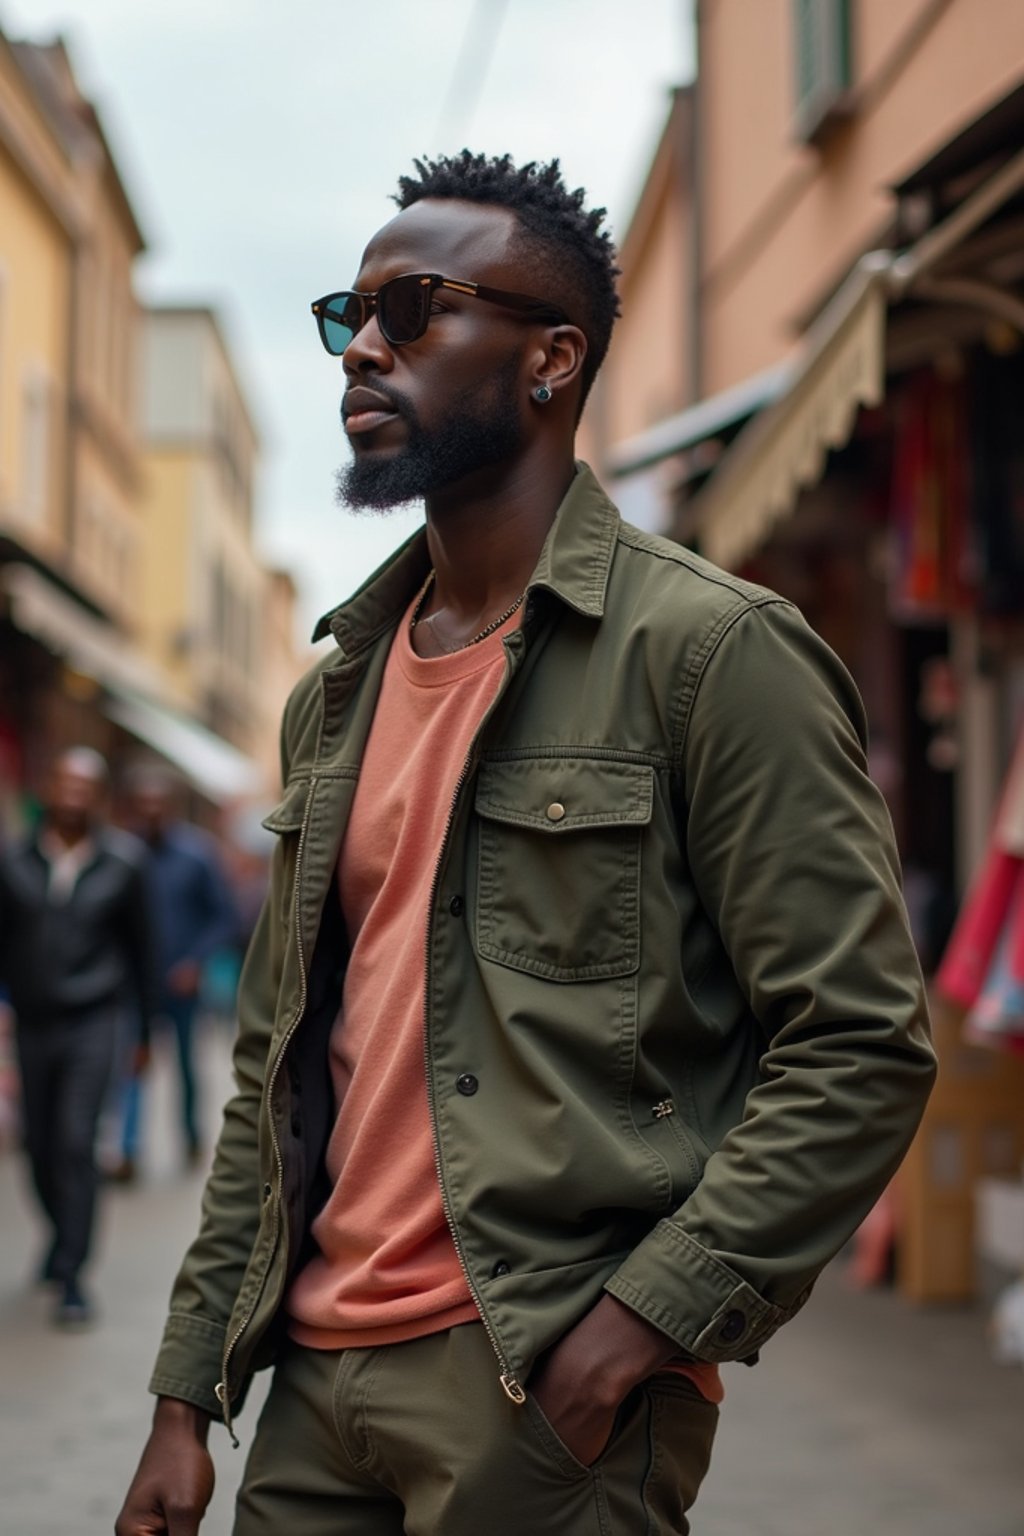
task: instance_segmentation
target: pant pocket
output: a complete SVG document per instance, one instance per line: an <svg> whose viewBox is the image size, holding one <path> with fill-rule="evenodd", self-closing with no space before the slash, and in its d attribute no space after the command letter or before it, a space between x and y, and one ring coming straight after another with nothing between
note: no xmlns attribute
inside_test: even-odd
<svg viewBox="0 0 1024 1536"><path fill-rule="evenodd" d="M703 1397L694 1383L685 1377L668 1375L655 1377L646 1387L649 1406L649 1462L643 1486L643 1506L648 1522L648 1529L654 1532L686 1533L690 1530L687 1514L692 1507L708 1469L719 1413L717 1406Z"/></svg>
<svg viewBox="0 0 1024 1536"><path fill-rule="evenodd" d="M527 1416L536 1438L542 1445L550 1458L564 1475L572 1479L579 1479L589 1477L592 1470L577 1459L565 1445L537 1403L532 1393L527 1393L526 1406Z"/></svg>

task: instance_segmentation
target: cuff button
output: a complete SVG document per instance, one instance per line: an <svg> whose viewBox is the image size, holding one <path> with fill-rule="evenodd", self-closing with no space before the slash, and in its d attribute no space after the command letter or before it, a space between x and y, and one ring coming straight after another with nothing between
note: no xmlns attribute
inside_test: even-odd
<svg viewBox="0 0 1024 1536"><path fill-rule="evenodd" d="M726 1343L732 1343L741 1338L746 1328L746 1318L742 1312L734 1310L727 1313L719 1332L719 1338Z"/></svg>

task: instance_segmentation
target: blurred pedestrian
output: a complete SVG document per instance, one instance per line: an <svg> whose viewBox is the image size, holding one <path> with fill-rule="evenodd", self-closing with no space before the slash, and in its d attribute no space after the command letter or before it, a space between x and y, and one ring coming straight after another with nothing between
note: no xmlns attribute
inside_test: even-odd
<svg viewBox="0 0 1024 1536"><path fill-rule="evenodd" d="M204 967L217 952L234 944L237 923L235 908L211 837L182 819L180 809L183 786L173 771L156 762L136 765L126 777L126 815L148 850L147 873L155 924L158 985L156 1024L168 1023L174 1032L180 1083L180 1119L187 1164L194 1165L201 1159L200 1098L195 1055L196 1024ZM129 1073L124 1097L120 1160L112 1176L129 1183L136 1175L143 1116L143 1086L137 1074Z"/></svg>
<svg viewBox="0 0 1024 1536"><path fill-rule="evenodd" d="M145 854L137 840L108 826L103 818L109 780L104 759L89 748L77 747L62 754L54 765L46 797L44 819L38 831L0 855L0 978L7 986L15 1016L16 1050L21 1076L23 1132L35 1189L52 1236L38 1278L60 1287L54 1320L62 1324L87 1324L93 1311L79 1278L91 1249L98 1180L95 1151L98 1120L114 1069L124 1009L133 1009L141 1024L134 1068L143 1067L154 995L149 904L143 870Z"/></svg>

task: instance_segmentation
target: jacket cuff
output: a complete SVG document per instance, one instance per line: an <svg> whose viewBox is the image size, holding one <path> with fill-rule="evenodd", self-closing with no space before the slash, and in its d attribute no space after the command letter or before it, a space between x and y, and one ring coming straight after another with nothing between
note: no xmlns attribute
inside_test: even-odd
<svg viewBox="0 0 1024 1536"><path fill-rule="evenodd" d="M662 1220L626 1259L605 1283L606 1290L675 1340L681 1348L699 1360L711 1363L750 1359L784 1322L794 1315L810 1293L809 1288L788 1311L771 1304L731 1268L670 1220Z"/></svg>
<svg viewBox="0 0 1024 1536"><path fill-rule="evenodd" d="M199 1407L216 1419L222 1419L223 1407L215 1393L220 1380L225 1336L225 1327L204 1317L173 1312L168 1319L149 1386L151 1393L177 1398Z"/></svg>

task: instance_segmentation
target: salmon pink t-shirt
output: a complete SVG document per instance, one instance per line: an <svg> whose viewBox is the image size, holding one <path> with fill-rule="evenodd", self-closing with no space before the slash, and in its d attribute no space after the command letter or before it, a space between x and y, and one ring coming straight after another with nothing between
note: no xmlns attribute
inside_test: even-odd
<svg viewBox="0 0 1024 1536"><path fill-rule="evenodd" d="M485 640L446 656L422 659L412 650L409 611L397 631L388 658L339 861L339 894L351 947L340 1010L331 1034L329 1060L337 1115L325 1156L333 1191L311 1227L318 1250L293 1281L287 1300L291 1336L308 1347L331 1349L381 1345L411 1339L479 1318L444 1215L426 1087L424 1002L427 920L433 879L457 785L474 736L499 689L505 663L502 636L517 625L517 615ZM715 1367L683 1366L708 1397L722 1396Z"/></svg>

